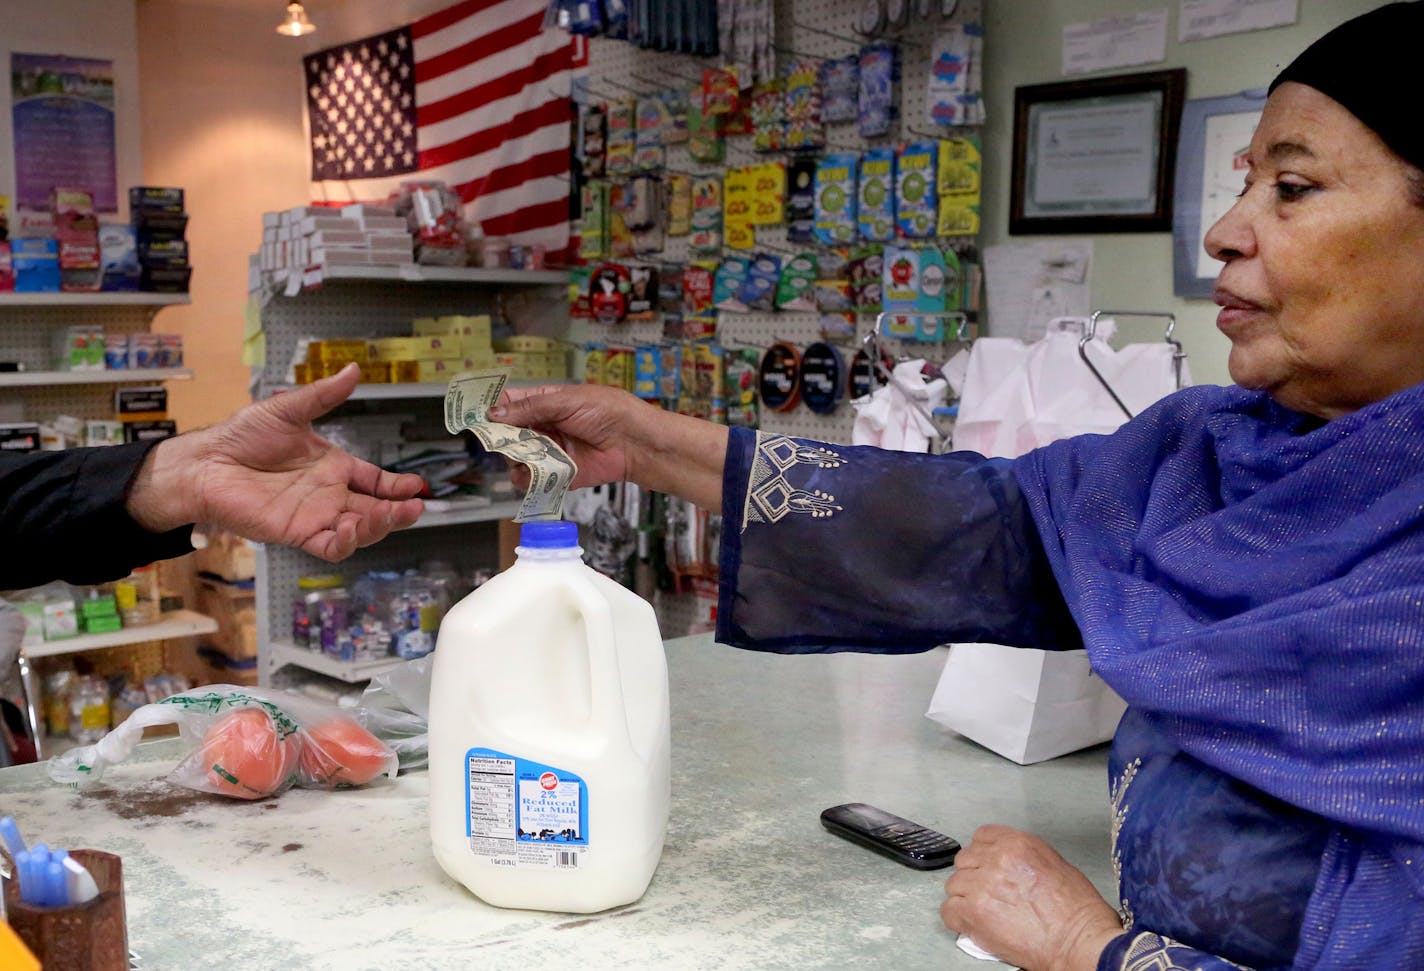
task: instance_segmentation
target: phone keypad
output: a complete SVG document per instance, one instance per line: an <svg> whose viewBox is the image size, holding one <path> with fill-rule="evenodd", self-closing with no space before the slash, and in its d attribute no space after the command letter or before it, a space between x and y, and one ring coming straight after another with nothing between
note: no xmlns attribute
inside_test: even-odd
<svg viewBox="0 0 1424 971"><path fill-rule="evenodd" d="M951 838L932 830L916 826L908 827L902 824L884 827L872 834L891 845L916 857L922 857L957 846L957 842Z"/></svg>

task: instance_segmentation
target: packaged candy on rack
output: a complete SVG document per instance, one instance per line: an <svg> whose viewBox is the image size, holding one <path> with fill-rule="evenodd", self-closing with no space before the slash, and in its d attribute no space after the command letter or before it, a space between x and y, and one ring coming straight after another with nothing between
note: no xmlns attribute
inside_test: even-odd
<svg viewBox="0 0 1424 971"><path fill-rule="evenodd" d="M465 229L459 196L444 182L403 182L394 202L396 214L405 217L417 240L417 262L427 265L464 265L466 261Z"/></svg>

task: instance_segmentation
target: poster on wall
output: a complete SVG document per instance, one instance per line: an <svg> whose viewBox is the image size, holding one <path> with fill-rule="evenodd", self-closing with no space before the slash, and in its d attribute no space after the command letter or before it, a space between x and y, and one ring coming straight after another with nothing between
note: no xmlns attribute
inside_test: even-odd
<svg viewBox="0 0 1424 971"><path fill-rule="evenodd" d="M97 212L117 212L114 74L112 61L15 52L11 57L16 193L16 209L47 210L51 189L57 186L89 190Z"/></svg>

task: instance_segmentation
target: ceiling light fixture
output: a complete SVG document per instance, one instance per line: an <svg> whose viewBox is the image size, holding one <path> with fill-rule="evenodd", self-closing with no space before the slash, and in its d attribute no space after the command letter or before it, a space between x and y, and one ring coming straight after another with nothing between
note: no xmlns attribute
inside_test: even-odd
<svg viewBox="0 0 1424 971"><path fill-rule="evenodd" d="M302 3L293 1L286 6L286 16L283 22L275 28L277 33L292 37L300 37L315 31L317 27L308 18Z"/></svg>

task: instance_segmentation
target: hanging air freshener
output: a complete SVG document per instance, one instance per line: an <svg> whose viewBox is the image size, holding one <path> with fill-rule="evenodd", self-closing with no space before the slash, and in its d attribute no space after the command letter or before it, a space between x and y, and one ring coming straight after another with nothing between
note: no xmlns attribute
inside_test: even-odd
<svg viewBox="0 0 1424 971"><path fill-rule="evenodd" d="M888 242L895 238L895 150L888 146L869 149L861 156L859 174L858 222L860 236L868 241Z"/></svg>
<svg viewBox="0 0 1424 971"><path fill-rule="evenodd" d="M858 129L863 138L879 138L890 134L899 117L897 100L899 81L899 65L896 46L888 43L877 43L861 48L859 63Z"/></svg>
<svg viewBox="0 0 1424 971"><path fill-rule="evenodd" d="M897 165L895 204L897 225L901 236L909 238L925 238L934 235L938 214L935 195L937 178L936 172L938 148L934 142L918 142L903 146L900 150Z"/></svg>
<svg viewBox="0 0 1424 971"><path fill-rule="evenodd" d="M604 264L595 271L590 284L590 306L594 319L603 324L615 324L623 321L627 314L627 296L630 289L629 274L627 268L619 264Z"/></svg>
<svg viewBox="0 0 1424 971"><path fill-rule="evenodd" d="M781 259L769 254L762 253L756 255L750 262L746 278L740 293L741 302L745 305L747 310L754 313L767 313L773 310L775 297L781 271Z"/></svg>
<svg viewBox="0 0 1424 971"><path fill-rule="evenodd" d="M783 267L777 289L776 306L779 310L815 312L816 308L813 287L817 272L817 255L813 252L804 252L788 259Z"/></svg>
<svg viewBox="0 0 1424 971"><path fill-rule="evenodd" d="M857 116L859 93L859 55L850 55L845 57L823 61L820 68L820 77L822 100L821 120L826 124L854 122Z"/></svg>
<svg viewBox="0 0 1424 971"><path fill-rule="evenodd" d="M836 153L822 157L816 171L816 237L822 244L833 245L853 242L856 237L856 173L858 160L855 153Z"/></svg>
<svg viewBox="0 0 1424 971"><path fill-rule="evenodd" d="M786 235L788 242L805 243L813 241L815 225L815 182L816 160L809 158L796 158L787 163Z"/></svg>
<svg viewBox="0 0 1424 971"><path fill-rule="evenodd" d="M746 312L748 309L741 296L748 277L749 261L738 257L726 257L716 271L713 297L714 305L719 311Z"/></svg>
<svg viewBox="0 0 1424 971"><path fill-rule="evenodd" d="M778 342L768 347L762 357L758 372L758 389L763 406L773 411L782 412L791 411L799 401L800 389L800 355L793 346L784 342Z"/></svg>
<svg viewBox="0 0 1424 971"><path fill-rule="evenodd" d="M800 379L801 397L808 409L817 414L828 414L834 412L841 397L846 378L842 358L834 346L825 342L817 342L808 346L801 355L801 372Z"/></svg>

